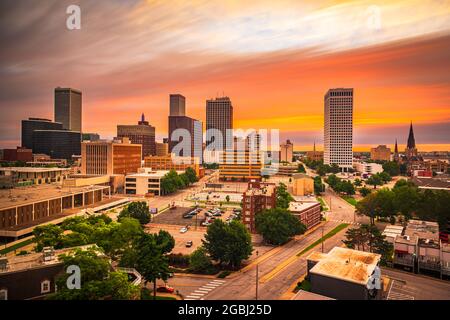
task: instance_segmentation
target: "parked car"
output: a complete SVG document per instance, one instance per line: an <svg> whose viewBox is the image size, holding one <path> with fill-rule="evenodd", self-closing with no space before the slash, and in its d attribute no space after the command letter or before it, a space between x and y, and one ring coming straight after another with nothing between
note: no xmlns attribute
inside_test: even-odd
<svg viewBox="0 0 450 320"><path fill-rule="evenodd" d="M184 217L182 218L187 219L191 219L193 216L189 214L186 214L182 216Z"/></svg>
<svg viewBox="0 0 450 320"><path fill-rule="evenodd" d="M193 241L187 241L185 245L187 248L188 248L192 247L193 243Z"/></svg>
<svg viewBox="0 0 450 320"><path fill-rule="evenodd" d="M163 286L159 286L157 289L157 292L169 293L173 293L174 292L174 288L171 287L167 285Z"/></svg>
<svg viewBox="0 0 450 320"><path fill-rule="evenodd" d="M188 230L188 228L184 227L183 226L180 230L180 233L186 233Z"/></svg>

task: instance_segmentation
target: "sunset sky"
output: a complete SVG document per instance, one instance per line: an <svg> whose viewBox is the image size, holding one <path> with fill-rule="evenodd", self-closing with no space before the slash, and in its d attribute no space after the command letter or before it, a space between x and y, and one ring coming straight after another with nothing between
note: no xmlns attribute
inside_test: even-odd
<svg viewBox="0 0 450 320"><path fill-rule="evenodd" d="M169 93L182 93L186 98L188 115L205 121L205 100L225 94L233 101L235 128L280 128L282 138L294 141L297 150L310 150L314 141L321 147L323 140L323 96L330 87L354 87L354 150L362 150L380 144L392 145L397 137L401 149L406 142L410 121L413 122L419 150L450 150L450 0L372 1L331 1L313 0L177 1L123 0L95 1L57 0L51 1L1 0L0 5L0 148L20 146L20 120L30 117L45 117L53 119L53 90L56 86L77 88L83 92L83 132L97 132L105 139L116 135L116 124L136 124L142 112L157 131L157 140L167 136ZM68 31L66 27L66 7L77 3L81 8L81 30Z"/></svg>

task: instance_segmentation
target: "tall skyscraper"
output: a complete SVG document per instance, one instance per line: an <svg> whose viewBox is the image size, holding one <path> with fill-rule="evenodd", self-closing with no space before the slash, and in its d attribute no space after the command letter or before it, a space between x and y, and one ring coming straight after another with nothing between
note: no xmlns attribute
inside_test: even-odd
<svg viewBox="0 0 450 320"><path fill-rule="evenodd" d="M229 132L229 129L233 129L233 107L231 101L228 97L219 97L219 98L208 100L206 102L206 141L207 147L213 140L213 135L210 129L216 129L220 131L222 135L222 142L220 142L222 150L225 150L226 146L231 146L233 136L232 132Z"/></svg>
<svg viewBox="0 0 450 320"><path fill-rule="evenodd" d="M80 132L82 131L82 95L81 91L70 88L63 88L57 87L56 89L55 87L54 105L55 122L59 122L63 124L63 129L68 130Z"/></svg>
<svg viewBox="0 0 450 320"><path fill-rule="evenodd" d="M170 94L170 116L185 116L185 98L183 95L179 94Z"/></svg>
<svg viewBox="0 0 450 320"><path fill-rule="evenodd" d="M48 119L36 118L30 118L27 120L22 120L21 131L22 135L21 136L21 146L29 149L33 149L33 132L36 130L62 130L63 128L62 123L54 122Z"/></svg>
<svg viewBox="0 0 450 320"><path fill-rule="evenodd" d="M168 131L169 154L170 153L174 152L174 148L181 142L183 141L183 137L177 135L182 134L189 134L190 151L183 148L176 156L195 157L199 158L201 164L203 160L203 125L201 121L185 116L185 97L179 94L170 94L170 109ZM185 129L183 130L177 130L179 129Z"/></svg>
<svg viewBox="0 0 450 320"><path fill-rule="evenodd" d="M329 165L336 164L344 171L352 168L353 148L353 88L338 88L336 89L331 89L325 94L324 101L324 163Z"/></svg>
<svg viewBox="0 0 450 320"><path fill-rule="evenodd" d="M53 159L64 159L71 160L73 155L81 155L81 133L77 131L63 130L33 130L33 152L48 155Z"/></svg>
<svg viewBox="0 0 450 320"><path fill-rule="evenodd" d="M117 125L117 137L120 138L128 137L133 144L142 144L142 158L146 157L144 156L156 155L155 127L151 126L148 121L145 120L145 116L146 115L142 114L141 119L137 125Z"/></svg>

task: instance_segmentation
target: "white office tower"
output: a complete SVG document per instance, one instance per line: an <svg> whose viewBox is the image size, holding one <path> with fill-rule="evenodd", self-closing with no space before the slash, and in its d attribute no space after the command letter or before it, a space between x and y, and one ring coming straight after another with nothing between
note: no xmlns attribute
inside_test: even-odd
<svg viewBox="0 0 450 320"><path fill-rule="evenodd" d="M339 88L328 90L324 98L324 163L329 165L336 164L344 171L348 171L352 167L353 149L353 88Z"/></svg>

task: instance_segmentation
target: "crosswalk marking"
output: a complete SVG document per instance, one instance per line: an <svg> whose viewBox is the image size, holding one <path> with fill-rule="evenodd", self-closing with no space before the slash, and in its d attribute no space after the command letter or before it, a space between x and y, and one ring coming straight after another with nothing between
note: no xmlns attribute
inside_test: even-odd
<svg viewBox="0 0 450 320"><path fill-rule="evenodd" d="M188 295L187 295L185 300L203 300L205 295L209 294L211 291L219 287L225 283L227 281L221 280L213 280L208 283L198 288L193 292Z"/></svg>

